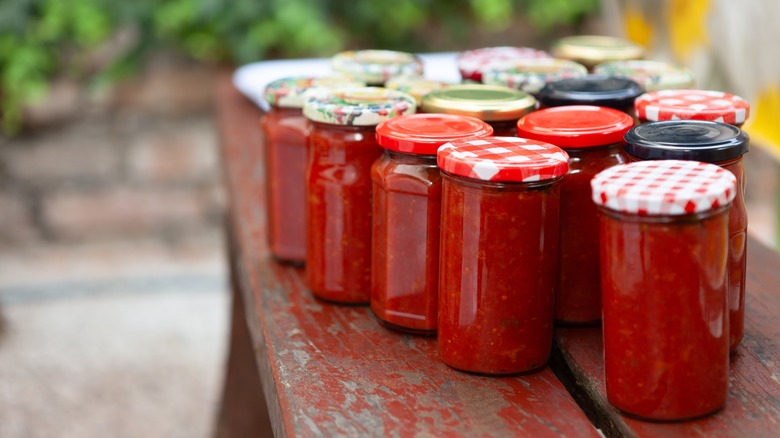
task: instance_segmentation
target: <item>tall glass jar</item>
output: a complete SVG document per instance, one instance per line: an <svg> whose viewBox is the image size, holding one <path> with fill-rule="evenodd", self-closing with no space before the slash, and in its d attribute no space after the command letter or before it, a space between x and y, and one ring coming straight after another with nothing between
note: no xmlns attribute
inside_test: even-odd
<svg viewBox="0 0 780 438"><path fill-rule="evenodd" d="M536 99L532 96L525 92L504 87L477 84L459 85L431 92L424 97L421 108L424 113L442 113L475 117L486 122L492 126L495 136L516 136L516 123L518 119L536 108Z"/></svg>
<svg viewBox="0 0 780 438"><path fill-rule="evenodd" d="M544 51L532 48L524 47L499 46L497 47L489 47L471 50L464 52L457 57L457 66L463 81L470 81L478 83L483 80L482 72L494 63L522 59L530 59L551 58L550 54Z"/></svg>
<svg viewBox="0 0 780 438"><path fill-rule="evenodd" d="M601 261L603 305L603 334L607 398L612 405L624 412L647 419L668 421L690 419L713 413L724 406L728 390L729 371L727 290L728 210L736 192L735 178L731 173L714 165L692 161L661 160L640 162L612 167L598 174L592 181L592 199L600 208Z"/></svg>
<svg viewBox="0 0 780 438"><path fill-rule="evenodd" d="M634 116L634 100L645 91L638 83L626 78L612 77L600 75L590 75L581 77L564 79L551 82L545 85L537 95L542 108L570 105L592 105L613 108L625 112L630 115Z"/></svg>
<svg viewBox="0 0 780 438"><path fill-rule="evenodd" d="M375 138L375 126L383 121L393 117L414 113L415 105L413 98L402 92L380 88L350 88L319 91L309 96L304 108L304 115L312 122L309 137L309 152L306 170L307 226L306 278L309 287L317 298L338 303L367 304L370 300L371 250L371 167L382 151Z"/></svg>
<svg viewBox="0 0 780 438"><path fill-rule="evenodd" d="M334 72L352 77L373 86L382 86L390 79L397 76L408 75L419 76L423 74L423 65L419 57L409 53L389 50L353 50L338 53L331 58L331 66Z"/></svg>
<svg viewBox="0 0 780 438"><path fill-rule="evenodd" d="M568 170L568 157L563 150L547 143L512 137L490 137L482 139L460 140L443 145L438 152L438 164L442 171L442 211L439 284L439 317L438 350L443 363L460 370L495 375L534 371L546 365L551 350L558 237L560 194L560 179Z"/></svg>
<svg viewBox="0 0 780 438"><path fill-rule="evenodd" d="M546 83L562 79L586 76L588 71L586 67L573 61L551 58L544 59L522 59L491 63L488 67L483 68L482 78L485 84L499 85L521 90L537 96Z"/></svg>
<svg viewBox="0 0 780 438"><path fill-rule="evenodd" d="M584 65L592 70L596 65L611 61L639 60L644 57L645 51L643 47L624 39L607 36L595 35L579 35L561 38L553 44L552 53L555 57L572 60Z"/></svg>
<svg viewBox="0 0 780 438"><path fill-rule="evenodd" d="M599 255L598 210L590 199L590 181L597 173L626 161L622 148L624 135L633 125L633 119L625 113L609 108L590 106L563 106L540 110L526 116L518 121L518 136L547 142L563 148L569 156L569 170L561 183L561 205L555 321L566 324L589 324L601 322L601 287L599 271Z"/></svg>
<svg viewBox="0 0 780 438"><path fill-rule="evenodd" d="M415 114L385 121L377 126L377 141L386 151L372 167L373 193L373 241L371 309L384 325L393 329L420 334L434 334L437 327L440 217L441 213L441 177L436 162L436 150L444 143L462 138L489 137L493 131L489 124L471 117L441 114Z"/></svg>
<svg viewBox="0 0 780 438"><path fill-rule="evenodd" d="M749 116L750 106L748 101L739 96L718 91L681 89L679 90L665 90L646 93L636 99L635 104L637 117L640 123L674 120L697 120L723 122L740 128Z"/></svg>
<svg viewBox="0 0 780 438"><path fill-rule="evenodd" d="M272 255L279 260L294 263L303 263L305 259L305 181L307 121L302 112L304 100L303 94L314 88L331 88L341 86L365 86L362 82L339 76L329 77L287 77L272 82L265 88L264 97L270 108L261 120L261 124L265 137L265 168L266 174L268 239Z"/></svg>
<svg viewBox="0 0 780 438"><path fill-rule="evenodd" d="M729 325L730 351L735 351L744 336L747 235L748 218L745 203L745 190L746 178L742 158L749 148L749 137L745 132L734 126L713 122L683 120L649 123L634 127L626 136L626 151L631 161L664 159L693 160L715 164L729 171L737 178L737 192L729 213L729 254L728 258L729 274Z"/></svg>

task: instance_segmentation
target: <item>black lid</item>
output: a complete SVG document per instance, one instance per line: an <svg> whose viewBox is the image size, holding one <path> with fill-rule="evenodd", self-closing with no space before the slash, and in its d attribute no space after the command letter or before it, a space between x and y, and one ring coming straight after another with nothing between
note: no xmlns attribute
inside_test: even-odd
<svg viewBox="0 0 780 438"><path fill-rule="evenodd" d="M613 77L602 75L588 75L583 77L562 79L546 84L539 93L538 100L546 106L581 105L594 105L621 109L633 105L635 99L645 92L642 86L635 81L625 78Z"/></svg>
<svg viewBox="0 0 780 438"><path fill-rule="evenodd" d="M691 120L676 120L647 123L637 126L628 131L625 137L626 144L624 149L628 154L643 160L668 159L693 160L711 163L716 163L731 160L739 157L748 152L749 140L747 133L734 126L718 122Z"/></svg>

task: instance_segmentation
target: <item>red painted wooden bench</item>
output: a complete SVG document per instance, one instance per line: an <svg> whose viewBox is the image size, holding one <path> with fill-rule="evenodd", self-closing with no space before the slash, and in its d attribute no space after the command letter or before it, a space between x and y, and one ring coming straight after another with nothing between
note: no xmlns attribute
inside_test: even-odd
<svg viewBox="0 0 780 438"><path fill-rule="evenodd" d="M217 104L224 173L230 200L227 228L232 290L234 299L230 348L222 404L218 418L217 437L280 436L414 436L427 437L464 436L599 436L599 428L606 436L780 436L780 256L750 240L747 335L732 363L731 395L726 408L714 416L689 423L651 423L625 418L608 405L605 398L600 334L599 329L558 329L552 364L543 371L525 376L500 378L480 377L452 370L438 360L434 339L398 334L382 328L367 307L332 306L315 300L304 285L302 269L278 264L270 258L265 236L263 152L258 123L261 111L235 89L227 77L218 87Z"/></svg>

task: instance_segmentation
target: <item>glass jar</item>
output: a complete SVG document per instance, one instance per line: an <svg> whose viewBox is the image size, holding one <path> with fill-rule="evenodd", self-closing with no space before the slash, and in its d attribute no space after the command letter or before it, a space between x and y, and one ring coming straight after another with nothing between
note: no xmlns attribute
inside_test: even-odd
<svg viewBox="0 0 780 438"><path fill-rule="evenodd" d="M693 161L659 160L632 163L613 167L598 174L592 181L592 199L599 206L600 218L604 353L607 398L611 404L623 412L646 419L666 421L690 419L710 414L724 406L728 390L729 369L727 291L728 209L736 191L735 176L717 166Z"/></svg>
<svg viewBox="0 0 780 438"><path fill-rule="evenodd" d="M434 334L437 326L440 215L441 217L441 177L436 161L436 151L441 144L461 138L474 138L490 136L493 129L486 123L472 117L440 114L417 114L388 120L377 126L377 141L386 151L372 167L373 193L373 241L371 309L386 327L416 334Z"/></svg>
<svg viewBox="0 0 780 438"><path fill-rule="evenodd" d="M586 67L573 61L550 58L545 59L523 59L492 63L483 69L482 79L485 84L499 85L521 90L537 96L545 84L557 80L585 76L588 72Z"/></svg>
<svg viewBox="0 0 780 438"><path fill-rule="evenodd" d="M452 84L441 81L433 80L418 76L407 76L397 76L388 80L385 86L386 88L398 90L406 93L414 97L418 107L422 104L423 97L429 93L435 90L446 88Z"/></svg>
<svg viewBox="0 0 780 438"><path fill-rule="evenodd" d="M633 119L625 113L609 108L590 106L564 106L540 110L526 116L518 121L518 136L547 142L563 148L569 156L569 170L561 183L561 203L555 321L566 324L591 324L601 322L601 287L599 271L599 255L598 210L590 199L590 181L598 172L627 161L622 150L624 134L633 126Z"/></svg>
<svg viewBox="0 0 780 438"><path fill-rule="evenodd" d="M478 84L458 85L439 90L433 91L425 96L421 108L424 113L442 113L475 117L486 122L492 126L495 136L516 136L516 123L518 119L536 108L536 99L532 96L525 92L505 87Z"/></svg>
<svg viewBox="0 0 780 438"><path fill-rule="evenodd" d="M537 95L542 108L569 105L592 105L613 108L625 112L633 117L634 113L634 100L644 92L639 84L629 79L599 75L590 75L582 77L563 79L551 82L545 85Z"/></svg>
<svg viewBox="0 0 780 438"><path fill-rule="evenodd" d="M265 138L265 168L266 174L268 239L272 255L279 260L294 263L303 263L305 259L305 181L307 121L302 112L304 100L303 94L313 88L324 88L342 86L364 86L363 83L344 77L333 76L320 78L310 77L288 77L271 82L265 89L264 97L270 108L260 122Z"/></svg>
<svg viewBox="0 0 780 438"><path fill-rule="evenodd" d="M629 61L617 61L609 62L597 65L594 69L595 74L628 78L640 84L645 91L653 91L675 89L687 89L692 88L695 84L695 78L690 70L667 63L658 61L646 60L631 60Z"/></svg>
<svg viewBox="0 0 780 438"><path fill-rule="evenodd" d="M464 52L457 57L457 65L462 79L465 81L481 82L483 78L482 73L484 69L490 67L493 63L521 59L528 59L551 58L550 54L544 51L532 48L521 47L498 46L500 47L490 47L477 49Z"/></svg>
<svg viewBox="0 0 780 438"><path fill-rule="evenodd" d="M607 36L585 35L578 35L561 38L553 44L552 53L556 58L569 59L584 65L589 69L593 69L596 65L611 61L637 60L644 57L644 48L627 40Z"/></svg>
<svg viewBox="0 0 780 438"><path fill-rule="evenodd" d="M749 116L750 106L748 101L739 96L718 91L700 90L664 90L646 93L635 100L636 115L640 123L673 120L697 120L723 122L740 128Z"/></svg>
<svg viewBox="0 0 780 438"><path fill-rule="evenodd" d="M407 75L419 76L423 74L423 63L416 55L404 52L385 50L355 50L341 52L331 57L331 66L334 72L352 77L373 86L381 86L390 79L396 76Z"/></svg>
<svg viewBox="0 0 780 438"><path fill-rule="evenodd" d="M749 148L749 137L745 132L734 126L716 122L684 120L649 123L634 127L626 136L627 143L625 149L631 161L664 159L693 160L715 164L729 171L737 178L737 192L729 213L729 254L728 258L729 274L728 294L729 298L729 325L730 351L734 352L739 345L744 335L747 234L748 219L745 203L745 189L746 179L742 158Z"/></svg>
<svg viewBox="0 0 780 438"><path fill-rule="evenodd" d="M413 98L402 92L380 88L352 88L348 89L320 90L309 96L304 108L304 115L312 122L309 137L309 152L306 170L307 224L306 280L313 294L320 299L340 303L365 304L370 301L371 251L371 167L382 151L375 138L375 125L393 117L414 113L415 105Z"/></svg>
<svg viewBox="0 0 780 438"><path fill-rule="evenodd" d="M560 197L559 182L568 169L568 157L563 150L547 143L513 137L489 137L478 140L460 140L440 146L437 159L442 172L442 211L439 284L439 318L438 349L442 361L455 369L477 373L499 375L533 371L544 367L549 358L552 340Z"/></svg>

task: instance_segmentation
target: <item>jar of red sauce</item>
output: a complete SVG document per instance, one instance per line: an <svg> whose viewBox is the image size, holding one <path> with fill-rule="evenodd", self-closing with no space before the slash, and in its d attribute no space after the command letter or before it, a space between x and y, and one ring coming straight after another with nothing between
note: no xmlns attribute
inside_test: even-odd
<svg viewBox="0 0 780 438"><path fill-rule="evenodd" d="M597 209L590 198L590 181L598 173L610 167L627 162L622 150L624 134L633 126L633 119L625 113L610 108L591 106L564 106L539 110L528 115L518 121L518 136L551 143L564 149L569 156L569 170L560 185L561 203L555 321L566 324L592 324L601 321L601 287L599 271L599 222Z"/></svg>
<svg viewBox="0 0 780 438"><path fill-rule="evenodd" d="M637 60L643 58L645 51L643 47L624 39L599 35L579 35L561 38L553 44L552 53L555 57L572 60L584 65L589 69L593 69L596 65L611 61Z"/></svg>
<svg viewBox="0 0 780 438"><path fill-rule="evenodd" d="M373 86L381 86L390 79L396 76L407 75L419 76L423 74L423 65L421 59L415 55L409 53L389 50L352 50L338 53L331 58L331 66L334 72L352 77Z"/></svg>
<svg viewBox="0 0 780 438"><path fill-rule="evenodd" d="M361 82L341 76L325 77L293 77L283 78L272 82L265 88L264 97L270 108L261 120L261 124L265 137L265 166L266 174L268 239L272 255L279 260L296 263L303 263L305 258L305 181L307 122L302 112L304 100L303 94L313 88L331 88L339 86L365 86Z"/></svg>
<svg viewBox="0 0 780 438"><path fill-rule="evenodd" d="M490 124L493 128L495 136L516 136L516 123L518 119L536 109L536 99L532 96L525 92L501 86L476 84L450 86L444 89L433 91L425 96L421 108L424 113L442 113L469 116L477 118Z"/></svg>
<svg viewBox="0 0 780 438"><path fill-rule="evenodd" d="M744 336L745 296L747 248L746 233L748 222L747 212L745 204L745 190L746 178L742 158L749 148L749 136L739 128L722 123L701 121L683 120L648 123L635 127L627 134L625 149L631 161L646 160L671 159L700 161L715 164L729 171L735 176L737 183L737 192L729 213L728 291L729 301L729 325L730 351L735 351Z"/></svg>
<svg viewBox="0 0 780 438"><path fill-rule="evenodd" d="M488 67L484 67L482 77L485 84L499 85L522 90L536 96L546 83L561 79L585 76L588 72L586 67L573 61L552 58L544 59L522 59L491 63Z"/></svg>
<svg viewBox="0 0 780 438"><path fill-rule="evenodd" d="M568 156L560 148L543 142L513 137L488 137L455 141L439 147L437 160L442 173L442 212L440 257L438 351L443 362L456 369L470 372L497 375L534 371L545 366L551 351L560 201L560 181L568 169Z"/></svg>
<svg viewBox="0 0 780 438"><path fill-rule="evenodd" d="M306 280L314 295L320 299L340 303L365 304L370 302L372 204L371 167L383 150L376 142L375 131L376 125L390 118L415 113L415 104L412 97L399 91L368 87L324 90L308 95L303 112L311 122L308 144L309 150L306 171L306 237L307 241L306 262Z"/></svg>
<svg viewBox="0 0 780 438"><path fill-rule="evenodd" d="M690 419L713 413L724 406L728 390L729 369L727 292L728 210L736 192L735 178L731 173L715 165L692 161L660 160L638 162L612 167L598 174L592 181L592 199L599 206L600 218L604 353L607 397L611 404L625 413L646 419L667 421Z"/></svg>
<svg viewBox="0 0 780 438"><path fill-rule="evenodd" d="M551 58L550 54L544 51L532 48L524 47L498 46L500 47L489 47L466 51L459 55L457 59L457 66L463 80L466 81L481 82L483 71L491 67L493 63L521 59L528 59Z"/></svg>
<svg viewBox="0 0 780 438"><path fill-rule="evenodd" d="M383 325L396 330L420 334L434 334L437 327L440 217L441 213L441 177L436 161L436 151L443 143L463 138L489 137L493 131L487 123L472 117L442 114L416 114L388 120L377 126L377 141L386 151L372 167L373 193L373 245L371 299L371 308Z"/></svg>
<svg viewBox="0 0 780 438"><path fill-rule="evenodd" d="M538 95L541 108L569 105L590 105L614 108L634 116L634 100L644 92L643 88L637 83L627 78L612 77L600 75L589 75L581 77L562 79L548 83L541 90Z"/></svg>
<svg viewBox="0 0 780 438"><path fill-rule="evenodd" d="M644 94L636 99L635 104L637 117L641 123L671 120L699 120L721 122L741 127L749 116L750 106L748 101L739 96L718 91L702 90L663 90Z"/></svg>
<svg viewBox="0 0 780 438"><path fill-rule="evenodd" d="M691 89L695 84L695 78L690 70L664 62L651 60L631 60L629 61L614 61L600 64L594 68L594 73L604 75L628 78L638 83L647 91L653 91L675 89Z"/></svg>

